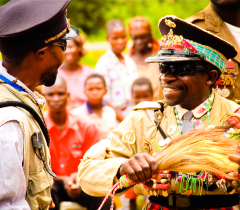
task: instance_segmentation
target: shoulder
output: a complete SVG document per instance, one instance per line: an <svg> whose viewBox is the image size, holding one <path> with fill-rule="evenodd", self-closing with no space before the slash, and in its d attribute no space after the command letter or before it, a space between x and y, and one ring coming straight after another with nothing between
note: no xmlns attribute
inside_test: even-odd
<svg viewBox="0 0 240 210"><path fill-rule="evenodd" d="M94 69L87 65L82 65L81 64L82 68L83 71L88 73L89 74L95 73L94 72L93 73Z"/></svg>
<svg viewBox="0 0 240 210"><path fill-rule="evenodd" d="M83 113L87 115L87 110L86 103L85 103L80 106L71 110L70 112L69 110L69 113L76 117L77 117L83 114Z"/></svg>
<svg viewBox="0 0 240 210"><path fill-rule="evenodd" d="M220 96L222 98L220 99L222 104L224 104L224 105L228 112L230 114L234 113L236 110L240 108L240 105L232 101Z"/></svg>
<svg viewBox="0 0 240 210"><path fill-rule="evenodd" d="M195 22L204 21L205 21L206 17L209 13L212 13L213 7L212 9L211 2L206 8L198 13L186 19L187 22L194 23L195 25Z"/></svg>
<svg viewBox="0 0 240 210"><path fill-rule="evenodd" d="M194 23L196 21L200 21L205 19L205 15L204 11L202 11L186 19L187 22Z"/></svg>
<svg viewBox="0 0 240 210"><path fill-rule="evenodd" d="M104 109L110 114L112 114L116 115L116 114L115 110L111 107L106 105L105 107L104 105Z"/></svg>
<svg viewBox="0 0 240 210"><path fill-rule="evenodd" d="M99 59L96 64L96 68L100 67L107 62L108 56L107 51L106 53L102 55Z"/></svg>
<svg viewBox="0 0 240 210"><path fill-rule="evenodd" d="M223 115L226 114L233 114L240 106L236 103L221 96L215 91L214 96L215 94L214 99L213 108L215 111L216 112L221 112L219 113ZM222 111L219 111L220 110Z"/></svg>
<svg viewBox="0 0 240 210"><path fill-rule="evenodd" d="M137 110L150 109L159 109L161 108L161 104L157 102L153 102L145 101L146 102L142 102L137 105L131 109L133 110Z"/></svg>
<svg viewBox="0 0 240 210"><path fill-rule="evenodd" d="M77 123L79 128L79 129L86 130L95 130L97 129L97 125L95 121L92 119L86 114L85 114L82 112L77 115L76 114L72 114L72 112L68 112L69 118L71 118L74 123Z"/></svg>
<svg viewBox="0 0 240 210"><path fill-rule="evenodd" d="M5 108L0 108L0 120L1 124L3 122L13 121L11 120L21 121L25 119L26 119L27 115L19 108L15 107L3 107Z"/></svg>

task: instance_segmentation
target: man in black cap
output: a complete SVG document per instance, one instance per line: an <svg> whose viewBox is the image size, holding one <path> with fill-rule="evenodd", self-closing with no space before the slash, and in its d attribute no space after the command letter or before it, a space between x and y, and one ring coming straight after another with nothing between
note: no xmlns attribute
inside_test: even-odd
<svg viewBox="0 0 240 210"><path fill-rule="evenodd" d="M111 132L107 140L101 141L88 150L79 166L78 179L83 190L91 195L106 195L113 185L125 174L135 183L135 192L144 195L149 195L150 202L145 209L151 210L170 209L213 209L218 208L229 209L238 204L239 196L235 192L239 192L239 181L234 182L234 189L229 187L224 180L218 178L210 172L192 175L166 171L158 171L158 165L152 154L156 153L169 143L170 139L174 139L194 129L203 128L209 128L222 125L226 121L226 117L234 113L239 113L239 105L222 97L216 92L211 89L224 70L228 59L236 56L237 51L231 44L192 24L173 16L166 16L159 21L159 29L163 36L158 55L147 58L146 62L160 63L159 68L160 74L159 78L163 89L165 104L164 108L159 102L144 102L134 107L132 111L116 130ZM187 186L184 180L190 178L199 179L206 184L203 189L193 181ZM238 157L231 155L231 160L237 161ZM143 185L152 179L152 184ZM198 195L201 190L201 196Z"/></svg>
<svg viewBox="0 0 240 210"><path fill-rule="evenodd" d="M0 50L2 54L2 63L0 67L0 166L0 209L48 209L51 202L50 190L53 183L52 175L55 176L50 167L50 157L48 148L50 141L46 127L43 118L42 113L45 103L45 98L33 90L39 85L43 85L50 86L54 84L59 66L63 63L63 52L66 48L66 40L77 37L80 33L78 29L70 25L66 17L66 8L71 0L51 0L47 1L17 0L13 0L0 7Z"/></svg>

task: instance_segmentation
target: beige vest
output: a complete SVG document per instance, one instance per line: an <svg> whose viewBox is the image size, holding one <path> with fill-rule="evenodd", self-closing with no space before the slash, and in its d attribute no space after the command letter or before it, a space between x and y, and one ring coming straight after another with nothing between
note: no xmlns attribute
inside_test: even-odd
<svg viewBox="0 0 240 210"><path fill-rule="evenodd" d="M47 172L44 167L43 163L35 154L31 140L31 137L34 132L39 132L41 130L37 123L30 113L25 110L21 108L13 107L8 107L4 108L0 108L0 126L7 122L12 121L18 121L23 133L24 154L23 161L23 168L26 180L27 191L26 192L26 198L32 210L43 209L47 209L51 201L51 197L50 190L53 183L53 179ZM0 84L0 102L9 101L20 101L31 106L41 117L39 109L35 101L28 93L24 92L20 92L15 89L9 85L5 84ZM50 166L50 154L43 134L44 142L44 149L46 157L46 161ZM44 97L35 92L38 97L42 98ZM43 109L43 106L39 108Z"/></svg>

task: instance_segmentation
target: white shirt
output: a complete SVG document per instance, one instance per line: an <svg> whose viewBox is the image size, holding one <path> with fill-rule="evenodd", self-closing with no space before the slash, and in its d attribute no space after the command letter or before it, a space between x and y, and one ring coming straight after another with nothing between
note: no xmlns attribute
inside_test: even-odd
<svg viewBox="0 0 240 210"><path fill-rule="evenodd" d="M225 23L232 34L237 42L240 49L240 28L232 25L230 24L225 22Z"/></svg>
<svg viewBox="0 0 240 210"><path fill-rule="evenodd" d="M108 49L106 53L99 59L96 65L96 72L104 76L106 83L108 91L104 98L104 100L109 101L113 106L121 108L127 107L126 106L128 102L131 98L131 86L134 80L138 77L137 68L137 67L133 60L127 55L123 54L124 60L124 64L119 60L113 52L112 50Z"/></svg>
<svg viewBox="0 0 240 210"><path fill-rule="evenodd" d="M24 173L22 165L23 159L23 134L20 126L17 121L10 121L0 126L0 209L3 210L30 210L28 203L25 199L26 189L26 182ZM22 87L40 104L44 103L44 100L37 98L35 94L20 81L18 79L17 84ZM12 81L16 79L16 78L10 75L4 67L0 64L0 74ZM17 108L11 108L15 109L15 113ZM11 113L8 114L11 115ZM1 121L1 115L0 118Z"/></svg>

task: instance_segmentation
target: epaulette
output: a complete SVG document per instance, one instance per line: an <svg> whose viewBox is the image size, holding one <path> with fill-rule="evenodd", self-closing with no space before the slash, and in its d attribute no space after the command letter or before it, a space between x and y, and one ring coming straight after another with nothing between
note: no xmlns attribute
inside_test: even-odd
<svg viewBox="0 0 240 210"><path fill-rule="evenodd" d="M140 103L134 107L133 106L132 110L147 109L159 109L161 108L161 104L159 103L163 103L164 105L164 101L158 100L160 101L155 102L145 101Z"/></svg>

